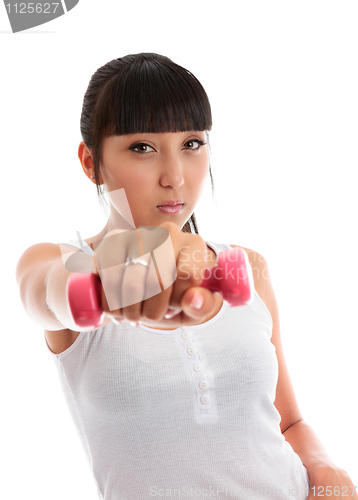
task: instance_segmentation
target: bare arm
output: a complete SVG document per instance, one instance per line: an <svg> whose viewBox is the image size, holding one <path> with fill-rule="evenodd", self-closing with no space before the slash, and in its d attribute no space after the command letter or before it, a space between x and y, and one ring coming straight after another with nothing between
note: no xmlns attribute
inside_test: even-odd
<svg viewBox="0 0 358 500"><path fill-rule="evenodd" d="M276 397L274 404L281 416L280 427L285 439L300 458L307 471L309 477L311 490L307 500L312 500L318 496L341 498L345 496L358 500L358 495L354 488L353 483L347 472L336 465L313 430L303 418L298 405L285 360L281 338L278 306L271 280L267 262L260 253L249 250L248 255L252 266L256 290L268 309L272 318L273 323L271 343L275 346L279 369L278 381L276 391ZM327 492L327 496L322 494L322 489Z"/></svg>
<svg viewBox="0 0 358 500"><path fill-rule="evenodd" d="M69 309L67 304L66 289L67 280L72 273L65 268L62 258L61 251L59 245L48 243L41 243L29 247L21 256L18 262L16 270L16 278L20 293L22 303L27 313L32 320L46 330L55 331L62 330L66 328L76 331L88 331L89 329L81 329L74 323Z"/></svg>

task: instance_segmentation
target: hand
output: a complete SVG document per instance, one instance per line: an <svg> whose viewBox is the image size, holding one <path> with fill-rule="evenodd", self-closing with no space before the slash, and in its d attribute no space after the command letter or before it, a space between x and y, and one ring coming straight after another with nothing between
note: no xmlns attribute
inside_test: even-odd
<svg viewBox="0 0 358 500"><path fill-rule="evenodd" d="M137 229L130 231L110 231L94 248L95 258L102 285L102 306L105 313L117 319L126 319L133 322L141 321L153 327L172 328L184 325L192 325L201 323L213 313L218 302L212 291L199 287L204 275L204 270L208 265L208 251L205 243L200 236L182 232L172 223L165 223L160 226L151 228L140 227L140 242ZM147 262L148 266L136 265L123 266L128 255ZM189 306L196 291L204 298L202 307L198 309ZM170 307L179 313L171 319L164 318ZM158 247L162 248L161 252L156 252L155 263L150 252ZM159 273L161 282L166 285L162 292L158 278ZM166 243L161 247L159 246L166 239Z"/></svg>
<svg viewBox="0 0 358 500"><path fill-rule="evenodd" d="M318 498L331 498L339 500L347 500L349 499L358 500L357 486L355 487L347 472L337 467L329 466L319 466L314 469L310 476L310 491L307 500L318 500Z"/></svg>

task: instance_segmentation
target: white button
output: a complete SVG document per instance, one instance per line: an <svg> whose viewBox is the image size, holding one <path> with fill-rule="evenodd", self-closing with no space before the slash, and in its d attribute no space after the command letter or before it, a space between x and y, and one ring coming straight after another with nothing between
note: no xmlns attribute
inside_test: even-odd
<svg viewBox="0 0 358 500"><path fill-rule="evenodd" d="M193 355L197 350L195 346L192 345L188 347L187 350L188 354Z"/></svg>
<svg viewBox="0 0 358 500"><path fill-rule="evenodd" d="M203 404L209 404L210 402L210 397L207 395L202 395L200 399L200 400L202 403Z"/></svg>
<svg viewBox="0 0 358 500"><path fill-rule="evenodd" d="M187 331L183 331L181 335L182 338L184 339L188 339L190 335L191 334Z"/></svg>
<svg viewBox="0 0 358 500"><path fill-rule="evenodd" d="M202 368L202 364L198 362L199 363L197 363L193 365L193 369L196 371L200 371Z"/></svg>
<svg viewBox="0 0 358 500"><path fill-rule="evenodd" d="M206 389L210 386L209 385L208 381L204 380L201 380L199 384L199 387L202 389Z"/></svg>

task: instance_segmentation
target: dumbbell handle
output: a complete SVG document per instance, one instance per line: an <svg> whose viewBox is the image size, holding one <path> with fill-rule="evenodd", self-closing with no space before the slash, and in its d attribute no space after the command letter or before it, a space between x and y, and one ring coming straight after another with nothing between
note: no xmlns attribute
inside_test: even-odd
<svg viewBox="0 0 358 500"><path fill-rule="evenodd" d="M250 304L253 298L253 293L254 287L251 267L246 252L240 248L223 250L218 256L218 261L216 265L210 268L206 268L202 283L198 286L208 289L213 292L218 292L228 303L230 307ZM101 304L102 290L102 285L99 276L93 273L72 273L68 280L66 290L69 307L75 324L80 327L98 328L102 324L104 311Z"/></svg>

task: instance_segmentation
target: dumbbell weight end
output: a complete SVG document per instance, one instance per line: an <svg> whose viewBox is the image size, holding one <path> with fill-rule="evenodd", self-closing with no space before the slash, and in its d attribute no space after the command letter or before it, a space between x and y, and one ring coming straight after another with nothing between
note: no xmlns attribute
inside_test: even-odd
<svg viewBox="0 0 358 500"><path fill-rule="evenodd" d="M96 329L102 324L103 320L104 312L101 306L102 285L99 276L93 273L72 273L67 282L66 292L69 306L75 324L79 327L91 328Z"/></svg>
<svg viewBox="0 0 358 500"><path fill-rule="evenodd" d="M252 271L247 254L242 248L235 248L221 251L218 256L218 261L216 265L210 268L206 268L203 280L200 286L221 294L224 300L228 302L229 307L241 306L250 304L253 300L254 286Z"/></svg>

